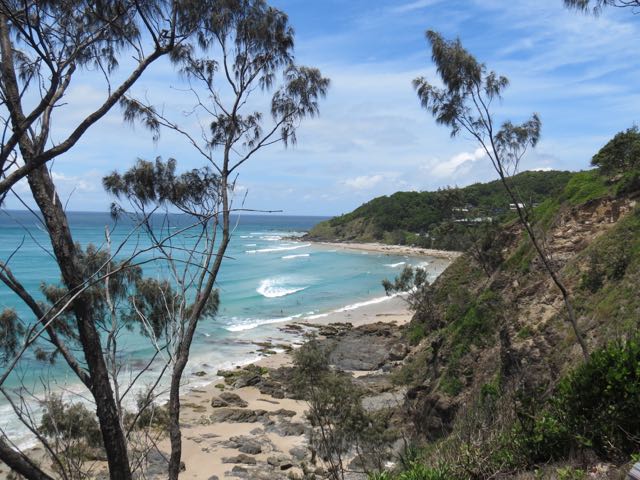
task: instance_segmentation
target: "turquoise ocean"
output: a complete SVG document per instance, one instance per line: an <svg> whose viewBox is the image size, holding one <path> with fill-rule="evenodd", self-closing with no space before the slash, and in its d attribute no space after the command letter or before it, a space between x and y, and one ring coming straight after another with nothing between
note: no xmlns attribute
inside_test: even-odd
<svg viewBox="0 0 640 480"><path fill-rule="evenodd" d="M429 258L415 258L345 250L301 241L297 239L324 217L245 215L234 219L234 232L218 280L220 307L216 318L205 318L200 322L192 350L191 361L185 376L189 389L217 380L215 373L218 369L251 362L257 359L255 342L269 338L285 338L277 327L296 321L317 321L331 312L346 311L386 300L381 280L395 276L407 263L428 268ZM59 282L59 270L51 255L48 238L37 218L28 212L0 211L0 259L7 261L15 277L40 300L40 284ZM45 393L45 385L52 391L62 392L72 400L85 398L81 388L61 360L53 364L38 362L31 352L25 356L16 372L4 385L8 390L17 389L21 383L37 393L30 405L37 417L38 401ZM124 242L133 227L125 221L114 228L112 218L106 213L69 212L69 220L75 241L84 246L90 243L103 247L105 243L105 227L111 229L112 248ZM133 378L140 366L154 352L148 341L135 330L125 332L120 340L125 368L123 374ZM0 397L0 426L10 438L17 438L19 444L28 444L30 436L26 429L20 424L6 399ZM14 308L26 325L36 320L23 303L4 285L0 283L0 309ZM134 249L144 247L144 237L128 239L120 253L123 258ZM138 382L138 389L152 381L157 373L152 370ZM159 275L152 262L144 267L146 275ZM177 229L181 220L176 216L174 220Z"/></svg>

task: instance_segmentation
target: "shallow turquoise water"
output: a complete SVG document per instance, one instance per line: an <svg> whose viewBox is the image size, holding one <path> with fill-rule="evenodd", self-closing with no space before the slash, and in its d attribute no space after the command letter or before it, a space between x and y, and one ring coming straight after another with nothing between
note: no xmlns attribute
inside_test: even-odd
<svg viewBox="0 0 640 480"><path fill-rule="evenodd" d="M314 319L329 312L357 304L370 302L385 295L380 280L397 274L404 264L425 264L425 259L419 259L331 249L290 239L301 234L323 218L316 217L244 216L239 218L218 281L221 302L218 316L201 320L194 342L189 372L204 370L208 373L198 381L205 382L213 380L218 367L248 361L255 357L253 341L277 334L277 325L292 320ZM14 274L29 291L39 293L40 283L55 283L59 278L58 266L47 252L50 248L47 237L35 218L26 212L0 212L0 258L6 261L20 244L19 250L10 258L10 266ZM27 355L16 375L8 381L7 386L16 387L19 379L39 392L43 383L53 383L53 387L80 391L62 362L45 366ZM83 245L90 243L103 246L105 227L112 222L108 214L90 213L70 213L70 224L76 241ZM152 351L149 341L134 331L125 333L120 342L123 352L123 360L131 377ZM14 308L27 325L34 321L33 315L8 288L0 283L0 308ZM20 431L5 400L0 400L0 412L9 431ZM132 229L125 224L117 227L111 235L113 248L121 243ZM120 255L126 255L136 248L144 247L146 239L132 237L122 250ZM159 266L151 263L144 266L146 275L162 276L167 274ZM175 225L180 226L180 218L174 218ZM150 372L147 381L152 381L154 372Z"/></svg>

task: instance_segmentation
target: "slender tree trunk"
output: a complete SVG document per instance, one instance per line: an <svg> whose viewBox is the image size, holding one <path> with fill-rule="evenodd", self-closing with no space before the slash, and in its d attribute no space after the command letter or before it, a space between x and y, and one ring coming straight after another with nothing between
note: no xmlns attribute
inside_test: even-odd
<svg viewBox="0 0 640 480"><path fill-rule="evenodd" d="M177 480L180 472L182 448L180 422L180 385L184 371L188 361L191 345L199 319L213 289L226 250L230 240L230 208L228 196L228 172L224 168L221 176L222 214L222 239L217 251L214 263L205 286L197 295L196 303L179 346L176 361L173 368L170 387L169 410L169 433L171 448L168 470L168 480Z"/></svg>
<svg viewBox="0 0 640 480"><path fill-rule="evenodd" d="M94 314L91 310L90 299L83 293L72 305L77 323L78 333L91 378L90 388L96 404L96 411L99 422L107 458L111 480L127 480L131 478L131 474L125 437L120 424L116 404L103 354L101 340L94 323ZM40 167L28 175L28 181L34 198L43 216L51 241L54 253L62 274L63 281L69 292L75 292L82 288L85 280L78 262L77 252L63 207L57 194L51 177L46 167Z"/></svg>
<svg viewBox="0 0 640 480"><path fill-rule="evenodd" d="M15 450L2 439L0 437L0 457L5 464L13 470L29 480L53 480L53 478L45 473L38 467L30 461L28 457Z"/></svg>
<svg viewBox="0 0 640 480"><path fill-rule="evenodd" d="M580 347L585 360L589 360L589 352L588 347L579 328L568 290L555 271L542 247L539 243L533 229L521 208L517 196L510 187L503 173L499 171L500 178L514 204L515 204L517 213L521 222L525 228L537 253L549 275L554 283L561 292L567 313L567 316Z"/></svg>

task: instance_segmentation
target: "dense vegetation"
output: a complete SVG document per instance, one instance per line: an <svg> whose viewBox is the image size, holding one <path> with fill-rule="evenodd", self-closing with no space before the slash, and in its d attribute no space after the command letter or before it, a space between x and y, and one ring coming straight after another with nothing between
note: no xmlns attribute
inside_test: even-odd
<svg viewBox="0 0 640 480"><path fill-rule="evenodd" d="M637 334L640 324L640 300L636 292L640 276L640 210L636 205L640 186L630 179L638 178L640 166L637 160L625 160L625 167L609 167L622 152L611 153L623 136L639 138L636 129L621 132L594 157L595 170L572 174L564 188L534 209L533 220L557 271L571 290L582 328L586 331L591 356L584 362L562 311L531 244L517 222L506 220L486 249L500 252L494 265L484 265L471 251L456 260L434 284L411 289L409 300L416 313L405 333L408 344L416 345L409 359L393 374L396 383L408 386L413 395L407 397L406 421L414 433L413 462L394 471L382 472L376 479L425 479L520 478L587 479L587 468L604 464L611 473L596 478L620 478L632 462L640 460L640 346ZM385 282L387 288L417 287L408 271L393 282ZM431 430L435 418L440 427Z"/></svg>
<svg viewBox="0 0 640 480"><path fill-rule="evenodd" d="M334 218L319 224L310 231L309 238L323 240L376 241L395 244L413 244L430 248L461 249L469 245L469 231L490 220L497 223L512 214L509 208L511 202L499 180L486 183L478 183L462 188L449 188L431 192L398 192L390 196L378 197L362 205L352 212ZM512 181L521 198L528 204L537 204L560 193L571 177L571 172L551 171L528 171L515 176Z"/></svg>

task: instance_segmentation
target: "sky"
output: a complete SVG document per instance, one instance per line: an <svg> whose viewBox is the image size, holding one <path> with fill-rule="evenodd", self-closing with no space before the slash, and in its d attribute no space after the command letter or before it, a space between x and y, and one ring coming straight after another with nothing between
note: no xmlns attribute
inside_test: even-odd
<svg viewBox="0 0 640 480"><path fill-rule="evenodd" d="M410 82L419 75L435 82L436 76L424 34L430 28L451 39L459 37L466 48L491 69L510 78L510 85L495 112L499 120L523 121L536 111L543 121L541 142L526 156L521 169L579 170L589 168L590 158L615 134L640 120L640 57L635 46L640 38L640 19L627 9L610 9L595 17L565 9L561 0L463 0L270 0L272 5L286 12L296 32L295 60L300 64L317 67L332 81L327 98L320 103L320 116L302 123L295 148L276 145L262 151L239 170L238 191L246 198L244 207L259 210L277 210L289 215L334 215L346 213L374 197L402 190L425 191L447 186L462 186L497 177L476 143L462 136L451 139L447 127L439 126L421 106ZM165 132L156 143L147 131L124 123L118 107L91 129L73 150L56 160L52 169L59 193L70 210L107 211L111 200L102 190L100 178L114 170L126 170L137 158L176 157L180 169L196 168L203 163L184 140ZM132 91L178 117L190 108L190 100L182 94L181 82L167 62L160 62L147 71ZM90 72L76 79L59 113L54 135L60 137L103 99L106 91ZM15 188L29 204L27 188L23 183ZM8 208L21 207L14 197L5 203Z"/></svg>

